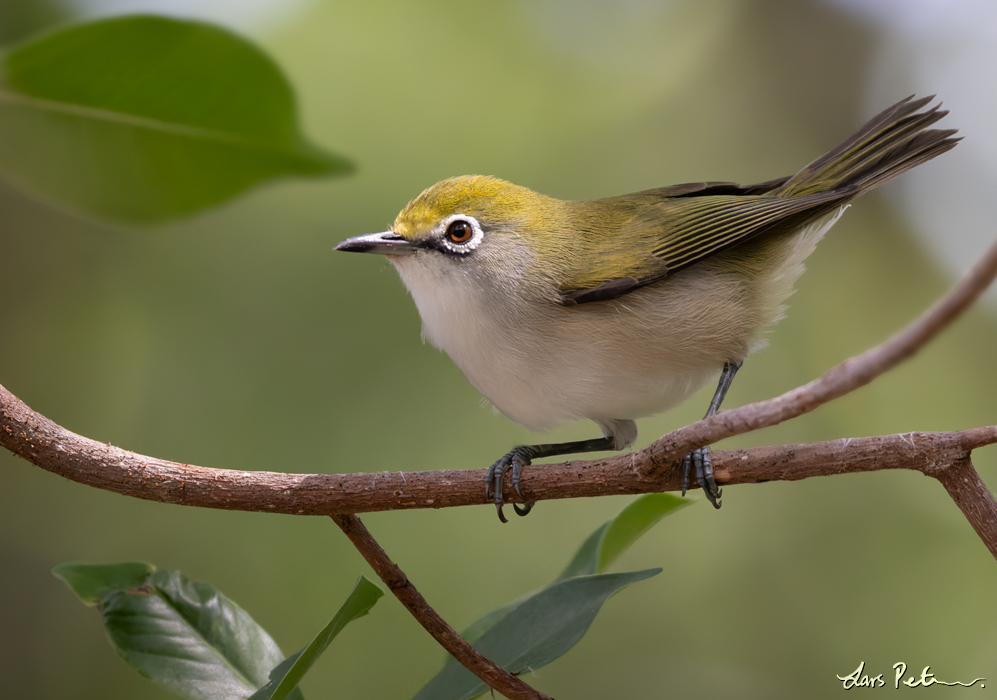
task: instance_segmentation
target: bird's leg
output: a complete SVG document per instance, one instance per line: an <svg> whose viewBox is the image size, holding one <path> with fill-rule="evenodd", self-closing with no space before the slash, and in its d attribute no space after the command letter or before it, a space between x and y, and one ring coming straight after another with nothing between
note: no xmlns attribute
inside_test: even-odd
<svg viewBox="0 0 997 700"><path fill-rule="evenodd" d="M684 496L690 484L690 475L694 466L697 484L702 488L708 499L715 508L720 509L722 491L718 488L714 479L710 446L703 446L684 456L682 460L682 492ZM743 360L735 362L725 362L720 377L718 385L704 418L708 418L717 412L731 384L736 373L743 364Z"/></svg>
<svg viewBox="0 0 997 700"><path fill-rule="evenodd" d="M512 485L517 495L526 501L521 489L521 477L523 467L531 464L532 459L568 454L600 451L615 449L615 438L611 436L601 438L554 444L524 445L515 447L497 461L489 468L486 480L486 496L495 503L500 521L507 522L503 512L504 499L503 488L505 473L511 469L512 473ZM528 515L535 502L527 502L522 506L513 503L514 511L521 516Z"/></svg>

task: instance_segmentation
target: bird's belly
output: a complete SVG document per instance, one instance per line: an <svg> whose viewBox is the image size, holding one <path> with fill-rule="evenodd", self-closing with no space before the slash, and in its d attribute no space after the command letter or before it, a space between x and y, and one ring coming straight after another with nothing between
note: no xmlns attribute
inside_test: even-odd
<svg viewBox="0 0 997 700"><path fill-rule="evenodd" d="M600 422L627 419L632 420L656 414L676 406L701 387L721 369L722 362L703 367L675 369L661 367L653 372L639 372L612 356L596 357L589 355L567 365L563 370L536 371L530 366L518 366L501 375L481 372L473 368L462 369L473 385L503 414L531 429L541 431L575 419L584 418Z"/></svg>
<svg viewBox="0 0 997 700"><path fill-rule="evenodd" d="M505 320L455 329L426 329L428 338L449 354L473 385L502 413L533 430L544 430L574 419L584 418L599 421L641 418L659 413L682 402L719 372L726 361L743 359L747 352L753 328L739 328L737 304L719 313L706 313L694 304L674 304L654 290L633 292L617 300L570 307L552 307L544 314L517 314ZM447 316L446 324L460 324L458 317Z"/></svg>

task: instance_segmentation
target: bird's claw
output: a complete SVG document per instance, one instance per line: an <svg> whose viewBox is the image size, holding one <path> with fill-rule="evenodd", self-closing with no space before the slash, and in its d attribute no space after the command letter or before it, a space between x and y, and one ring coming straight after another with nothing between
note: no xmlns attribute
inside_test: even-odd
<svg viewBox="0 0 997 700"><path fill-rule="evenodd" d="M707 498L716 509L720 509L722 491L715 482L711 457L711 451L709 446L704 446L684 456L681 461L682 469L682 476L681 481L682 493L683 497L690 486L690 475L694 470L697 483L703 490Z"/></svg>
<svg viewBox="0 0 997 700"><path fill-rule="evenodd" d="M486 476L486 498L493 500L500 521L504 523L508 522L503 512L504 498L503 489L505 473L511 469L512 473L512 483L515 493L524 501L524 505L513 504L514 511L520 516L526 516L534 506L534 502L529 502L523 494L521 486L521 479L523 467L531 464L529 454L519 448L515 448L491 465Z"/></svg>

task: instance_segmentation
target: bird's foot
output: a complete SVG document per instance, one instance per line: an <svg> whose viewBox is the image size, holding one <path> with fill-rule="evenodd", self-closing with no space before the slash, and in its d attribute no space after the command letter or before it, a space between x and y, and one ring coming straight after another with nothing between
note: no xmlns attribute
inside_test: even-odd
<svg viewBox="0 0 997 700"><path fill-rule="evenodd" d="M714 479L710 446L704 446L684 456L681 461L682 469L682 495L684 496L690 485L690 474L694 471L697 483L702 489L707 498L716 509L720 509L722 491L717 485Z"/></svg>
<svg viewBox="0 0 997 700"><path fill-rule="evenodd" d="M511 469L513 490L525 503L521 506L513 503L514 511L520 516L528 515L535 503L527 501L521 490L521 477L523 467L530 465L533 455L531 450L526 446L520 446L514 448L491 466L486 477L486 498L492 499L496 506L499 519L503 523L508 522L503 512L504 499L503 488L505 473Z"/></svg>

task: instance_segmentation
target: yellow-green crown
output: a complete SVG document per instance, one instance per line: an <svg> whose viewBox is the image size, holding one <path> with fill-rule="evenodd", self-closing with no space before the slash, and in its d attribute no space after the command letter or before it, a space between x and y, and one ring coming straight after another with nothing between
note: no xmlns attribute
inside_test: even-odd
<svg viewBox="0 0 997 700"><path fill-rule="evenodd" d="M395 233L409 240L419 239L446 217L456 214L464 214L498 225L511 223L522 224L526 218L544 217L557 201L528 189L491 176L467 175L445 179L427 189L409 203L398 215L392 228Z"/></svg>

